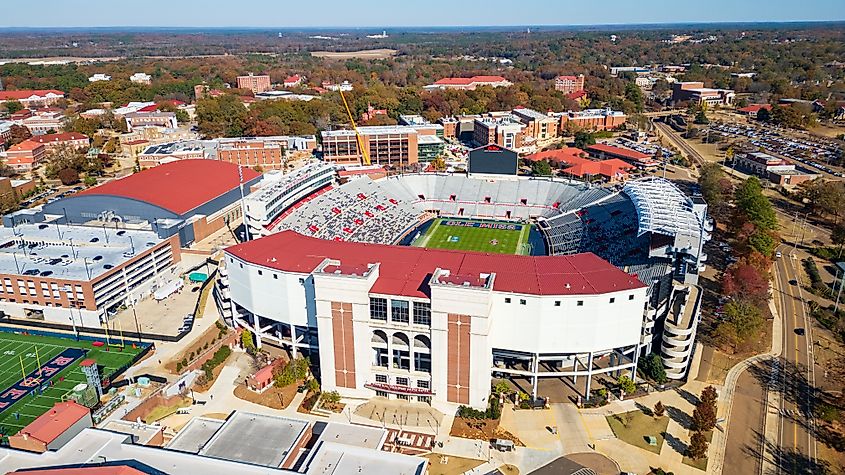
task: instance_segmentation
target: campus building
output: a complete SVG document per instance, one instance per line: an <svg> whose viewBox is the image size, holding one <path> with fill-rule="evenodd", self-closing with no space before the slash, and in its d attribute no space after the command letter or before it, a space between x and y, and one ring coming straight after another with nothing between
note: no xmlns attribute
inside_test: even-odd
<svg viewBox="0 0 845 475"><path fill-rule="evenodd" d="M237 84L237 88L242 89L249 89L255 94L268 91L272 89L270 75L254 75L251 73L245 76L239 76L236 78Z"/></svg>
<svg viewBox="0 0 845 475"><path fill-rule="evenodd" d="M623 112L609 109L588 109L581 111L570 111L559 113L552 113L551 116L559 118L560 122L560 130L566 130L567 127L572 127L576 129L601 131L608 130L612 130L620 127L625 124L627 118Z"/></svg>
<svg viewBox="0 0 845 475"><path fill-rule="evenodd" d="M443 90L447 89L466 90L474 90L479 87L487 86L495 88L498 87L507 87L513 84L502 76L474 76L467 78L444 78L437 81L433 84L425 86L424 89L429 90Z"/></svg>
<svg viewBox="0 0 845 475"><path fill-rule="evenodd" d="M579 74L578 76L570 75L562 75L556 77L554 86L556 91L559 91L565 94L569 94L584 90L584 74Z"/></svg>
<svg viewBox="0 0 845 475"><path fill-rule="evenodd" d="M58 104L64 97L65 93L57 90L13 90L9 91L0 91L0 103L4 103L10 101L16 101L21 103L25 108L30 109L53 106Z"/></svg>
<svg viewBox="0 0 845 475"><path fill-rule="evenodd" d="M703 82L677 82L672 84L672 102L681 102L688 101L697 105L718 106L732 106L735 98L735 94L734 90L724 89L705 88Z"/></svg>
<svg viewBox="0 0 845 475"><path fill-rule="evenodd" d="M419 159L418 138L419 132L412 126L370 126L357 128L363 148L367 153L372 164L400 167L415 164ZM322 131L322 145L323 159L328 162L339 164L360 164L363 156L359 149L358 138L353 130Z"/></svg>
<svg viewBox="0 0 845 475"><path fill-rule="evenodd" d="M509 149L518 149L523 146L525 130L526 126L514 116L510 114L489 114L485 116L474 120L473 141L477 146L482 146L490 144L494 144Z"/></svg>
<svg viewBox="0 0 845 475"><path fill-rule="evenodd" d="M178 236L162 239L152 231L116 228L109 226L85 226L61 224L56 221L36 224L19 224L10 222L0 229L0 311L7 316L23 319L33 319L66 325L100 327L119 306L135 302L175 277L174 267L181 260Z"/></svg>
<svg viewBox="0 0 845 475"><path fill-rule="evenodd" d="M38 208L23 210L3 216L4 227L23 222L40 223L53 221L148 230L163 239L178 235L178 243L185 247L231 225L236 227L242 216L240 201L241 186L245 195L260 178L260 174L251 169L216 160L181 160L165 164L114 180L66 197Z"/></svg>
<svg viewBox="0 0 845 475"><path fill-rule="evenodd" d="M519 121L525 125L524 134L538 141L545 141L558 137L559 123L558 119L528 108L518 107L513 110L513 114Z"/></svg>

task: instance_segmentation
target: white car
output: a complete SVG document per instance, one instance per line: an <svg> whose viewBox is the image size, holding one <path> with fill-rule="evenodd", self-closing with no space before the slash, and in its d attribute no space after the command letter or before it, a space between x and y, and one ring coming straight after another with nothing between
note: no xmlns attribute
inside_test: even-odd
<svg viewBox="0 0 845 475"><path fill-rule="evenodd" d="M777 251L776 254L776 258L781 258L782 256L782 255L781 251Z"/></svg>

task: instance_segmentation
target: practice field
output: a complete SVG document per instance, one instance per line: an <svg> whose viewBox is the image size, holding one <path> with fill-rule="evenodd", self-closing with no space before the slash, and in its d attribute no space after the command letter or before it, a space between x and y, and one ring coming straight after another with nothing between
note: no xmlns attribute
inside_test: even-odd
<svg viewBox="0 0 845 475"><path fill-rule="evenodd" d="M128 340L125 347L103 345L99 347L92 346L93 341L35 335L29 335L0 332L0 436L14 435L22 428L51 408L78 384L87 382L79 364L89 357L97 362L101 379L105 382L127 367L143 349L133 347Z"/></svg>
<svg viewBox="0 0 845 475"><path fill-rule="evenodd" d="M514 254L530 255L530 247L528 243L531 225L527 224L491 221L442 218L436 218L426 232L414 240L412 246L431 248L475 251L489 253Z"/></svg>

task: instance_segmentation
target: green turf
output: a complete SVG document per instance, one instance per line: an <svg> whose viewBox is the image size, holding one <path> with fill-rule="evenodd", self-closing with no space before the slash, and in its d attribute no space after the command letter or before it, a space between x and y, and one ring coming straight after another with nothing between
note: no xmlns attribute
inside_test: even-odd
<svg viewBox="0 0 845 475"><path fill-rule="evenodd" d="M38 359L43 365L67 348L80 348L88 350L85 357L78 359L75 363L53 376L54 385L44 389L43 394L34 396L28 395L0 413L0 430L7 435L13 435L49 409L75 386L80 383L85 383L86 379L78 364L85 358L92 358L98 363L102 380L110 378L123 366L130 363L142 349L132 347L130 341L122 350L117 346L96 348L91 345L91 341L83 340L77 341L71 338L65 338L16 334L0 332L0 393L21 379L22 375L21 361L19 356L23 356L24 370L28 373L38 368L34 349L38 348ZM19 420L14 417L15 412L19 413Z"/></svg>
<svg viewBox="0 0 845 475"><path fill-rule="evenodd" d="M450 226L442 225L443 221L454 220L445 218L437 218L423 235L419 236L412 245L419 247L475 251L489 253L514 254L530 254L528 243L530 225L523 224L521 231L470 227ZM477 220L462 220L473 222L484 222ZM457 236L457 241L453 240Z"/></svg>

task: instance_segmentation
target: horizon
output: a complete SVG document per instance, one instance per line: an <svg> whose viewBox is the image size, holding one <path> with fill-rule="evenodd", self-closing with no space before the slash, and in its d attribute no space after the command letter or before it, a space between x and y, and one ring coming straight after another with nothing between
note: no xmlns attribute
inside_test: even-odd
<svg viewBox="0 0 845 475"><path fill-rule="evenodd" d="M337 0L324 0L316 13L309 5L299 4L281 5L271 0L253 0L248 11L234 9L226 2L211 0L202 3L202 8L196 8L198 1L168 2L164 0L149 0L143 4L127 4L116 10L103 0L91 0L84 3L56 0L45 0L37 3L18 4L6 9L0 23L1 29L94 28L153 28L320 29L396 28L547 27L628 26L636 25L782 23L833 22L845 21L845 3L837 0L813 0L799 4L782 0L747 0L737 3L730 0L713 0L704 8L684 3L671 3L664 0L644 0L635 5L623 0L608 0L600 9L582 5L549 4L542 0L523 0L520 10L515 10L512 3L504 0L470 1L455 3L444 0L429 0L423 4L410 2L399 8L384 8L384 3L371 0L361 0L354 5Z"/></svg>

